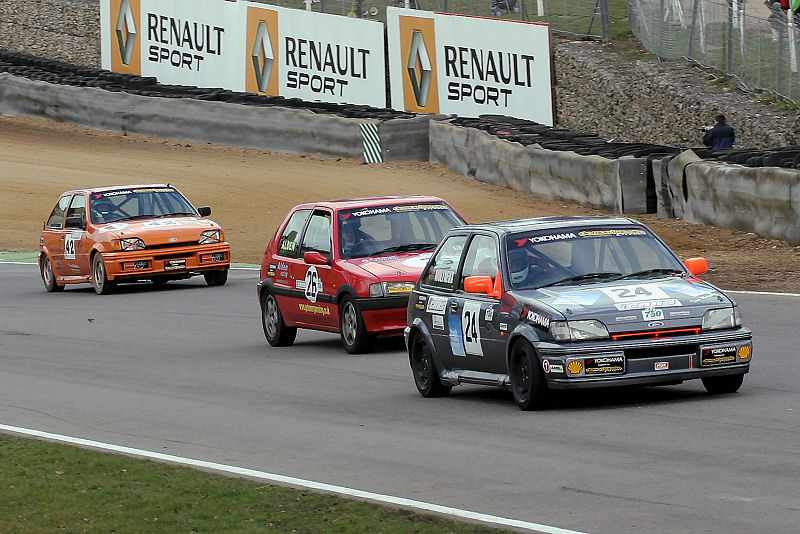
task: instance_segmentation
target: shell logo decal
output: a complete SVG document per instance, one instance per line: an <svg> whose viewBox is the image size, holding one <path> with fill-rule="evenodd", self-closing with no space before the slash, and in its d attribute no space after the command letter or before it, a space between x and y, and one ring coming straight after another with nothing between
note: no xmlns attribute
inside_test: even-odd
<svg viewBox="0 0 800 534"><path fill-rule="evenodd" d="M749 358L751 354L752 350L750 346L748 345L744 345L739 348L737 352L738 356L741 360L745 360Z"/></svg>
<svg viewBox="0 0 800 534"><path fill-rule="evenodd" d="M575 375L579 374L583 369L583 365L580 361L576 360L571 360L567 366L569 373Z"/></svg>

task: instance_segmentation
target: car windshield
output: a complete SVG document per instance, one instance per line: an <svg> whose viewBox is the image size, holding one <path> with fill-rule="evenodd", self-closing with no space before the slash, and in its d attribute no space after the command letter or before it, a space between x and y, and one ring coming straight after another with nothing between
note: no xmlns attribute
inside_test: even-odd
<svg viewBox="0 0 800 534"><path fill-rule="evenodd" d="M512 287L516 289L531 289L549 286L586 284L619 279L640 279L680 275L685 273L684 267L671 251L667 248L646 229L638 227L588 227L529 232L509 235L506 239L506 255L508 272Z"/></svg>
<svg viewBox="0 0 800 534"><path fill-rule="evenodd" d="M445 233L453 227L464 224L463 220L446 204L439 202L387 205L367 207L340 211L338 217L339 253L342 258L349 259L411 252L430 251L434 250Z"/></svg>
<svg viewBox="0 0 800 534"><path fill-rule="evenodd" d="M90 198L90 208L91 218L94 223L107 223L139 219L182 216L195 216L199 214L183 195L174 188L166 186L160 187L131 188L91 193Z"/></svg>

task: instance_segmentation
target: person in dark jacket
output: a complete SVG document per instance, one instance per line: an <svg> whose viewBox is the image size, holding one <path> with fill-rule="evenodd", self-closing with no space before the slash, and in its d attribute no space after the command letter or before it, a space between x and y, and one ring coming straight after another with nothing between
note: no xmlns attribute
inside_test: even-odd
<svg viewBox="0 0 800 534"><path fill-rule="evenodd" d="M731 148L735 140L735 133L733 128L726 124L726 119L724 115L720 114L715 116L715 125L706 131L703 137L703 144L714 149L721 148Z"/></svg>

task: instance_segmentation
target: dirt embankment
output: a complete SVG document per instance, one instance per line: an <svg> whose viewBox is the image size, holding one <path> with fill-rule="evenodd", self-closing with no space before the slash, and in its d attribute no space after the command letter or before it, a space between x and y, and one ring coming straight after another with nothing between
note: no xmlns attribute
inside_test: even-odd
<svg viewBox="0 0 800 534"><path fill-rule="evenodd" d="M196 205L212 205L212 217L225 227L234 261L258 263L269 238L290 208L298 203L325 199L394 194L431 194L447 199L471 222L551 215L598 214L602 212L567 203L534 198L526 194L463 177L438 164L419 162L396 162L366 165L351 159L322 159L304 155L293 155L92 130L25 117L0 117L0 190L5 209L0 212L0 251L36 251L41 226L62 191L81 187L133 183L170 182L179 188ZM709 259L710 270L705 278L726 289L790 292L800 293L800 247L746 233L649 216L636 216L651 227L683 258L701 255Z"/></svg>

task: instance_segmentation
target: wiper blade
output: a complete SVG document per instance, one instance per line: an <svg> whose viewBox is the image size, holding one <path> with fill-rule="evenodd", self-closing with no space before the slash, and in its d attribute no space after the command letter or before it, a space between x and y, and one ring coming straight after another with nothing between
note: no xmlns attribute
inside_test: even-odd
<svg viewBox="0 0 800 534"><path fill-rule="evenodd" d="M163 217L162 215L148 214L142 214L138 215L135 215L122 218L115 220L120 221L131 220L142 219L155 218L159 218Z"/></svg>
<svg viewBox="0 0 800 534"><path fill-rule="evenodd" d="M435 249L437 245L436 243L411 243L409 244L400 245L389 247L384 249L370 254L372 256L377 256L385 254L403 252L431 250Z"/></svg>
<svg viewBox="0 0 800 534"><path fill-rule="evenodd" d="M552 286L564 284L572 282L593 281L597 280L616 279L622 275L618 272L598 272L596 273L587 273L566 278L542 285L537 287L536 289Z"/></svg>
<svg viewBox="0 0 800 534"><path fill-rule="evenodd" d="M619 279L639 278L654 275L668 275L683 274L683 271L675 269L669 268L654 268L636 272L619 277Z"/></svg>
<svg viewBox="0 0 800 534"><path fill-rule="evenodd" d="M192 216L196 215L196 213L190 212L174 212L163 215L163 217L184 216Z"/></svg>

